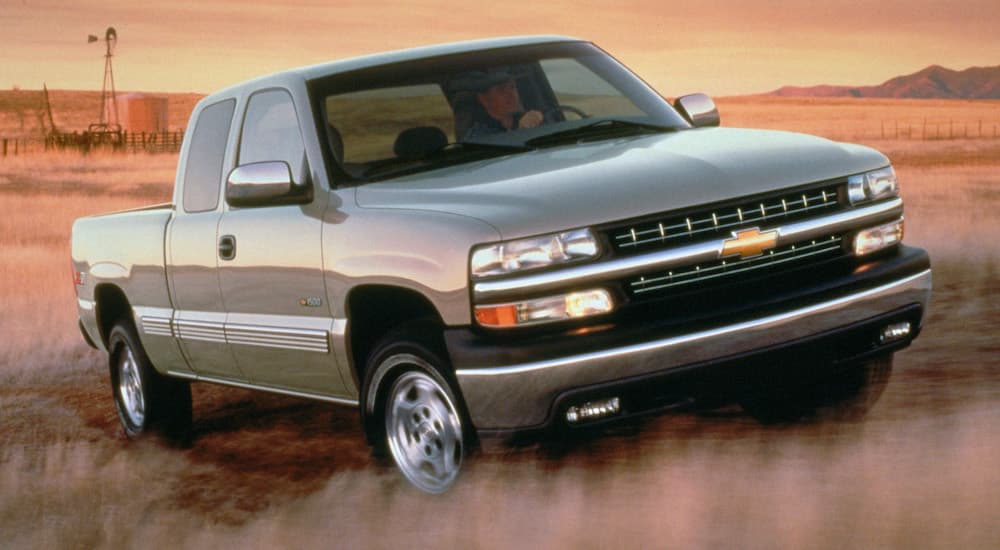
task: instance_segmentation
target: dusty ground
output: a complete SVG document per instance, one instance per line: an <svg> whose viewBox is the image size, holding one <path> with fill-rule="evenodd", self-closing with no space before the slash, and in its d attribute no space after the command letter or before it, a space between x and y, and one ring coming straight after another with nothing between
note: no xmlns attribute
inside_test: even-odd
<svg viewBox="0 0 1000 550"><path fill-rule="evenodd" d="M1000 540L1000 373L995 328L1000 322L999 279L995 260L969 269L952 264L938 265L933 308L925 333L914 347L898 355L894 377L884 397L864 423L761 427L735 409L712 413L663 416L598 439L584 439L474 457L455 490L436 499L416 493L389 467L371 462L353 410L208 386L195 386L197 438L191 450L177 450L155 441L129 443L121 437L110 401L102 356L81 352L66 365L37 365L39 374L3 390L0 475L0 547L133 547L154 539L158 544L278 546L365 545L383 546L427 541L455 547L540 546L594 547L628 545L787 547L995 547Z"/></svg>
<svg viewBox="0 0 1000 550"><path fill-rule="evenodd" d="M898 355L889 389L863 424L819 422L763 428L734 408L706 413L662 416L602 435L474 456L451 493L431 498L412 490L391 467L371 460L353 410L205 385L194 386L196 437L191 449L176 449L158 441L127 442L120 433L110 396L104 357L81 344L75 331L65 238L69 219L81 213L164 199L169 187L149 182L135 198L121 198L105 167L91 175L65 158L35 171L0 164L0 232L2 288L0 300L0 548L297 546L590 547L895 547L994 548L1000 546L1000 396L1000 215L1000 146L990 141L940 143L872 142L897 159L907 204L907 241L928 247L935 265L933 300L925 331L914 346ZM168 175L172 158L146 158L127 169ZM57 193L30 186L62 170ZM29 212L34 201L45 201L48 219ZM941 147L950 147L954 154L938 159Z"/></svg>

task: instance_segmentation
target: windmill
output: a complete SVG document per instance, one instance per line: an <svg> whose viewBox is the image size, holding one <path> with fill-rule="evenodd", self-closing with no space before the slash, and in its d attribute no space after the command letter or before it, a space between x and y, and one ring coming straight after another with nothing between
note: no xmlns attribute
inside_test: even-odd
<svg viewBox="0 0 1000 550"><path fill-rule="evenodd" d="M92 134L102 135L101 141L114 141L120 138L121 132L121 127L119 123L112 60L117 42L117 33L113 27L108 27L105 34L104 40L106 47L104 77L102 86L100 119L98 123L91 124L88 129ZM96 35L88 35L88 43L94 43L100 40Z"/></svg>
<svg viewBox="0 0 1000 550"><path fill-rule="evenodd" d="M40 98L40 102L36 112L38 123L40 130L45 137L54 136L58 135L58 130L54 123L49 95L46 84L43 82L43 89Z"/></svg>

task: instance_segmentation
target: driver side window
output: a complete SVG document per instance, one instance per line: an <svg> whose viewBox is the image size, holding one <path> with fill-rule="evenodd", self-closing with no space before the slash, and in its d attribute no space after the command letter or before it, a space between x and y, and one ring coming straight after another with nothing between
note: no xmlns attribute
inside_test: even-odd
<svg viewBox="0 0 1000 550"><path fill-rule="evenodd" d="M250 99L245 118L240 142L239 165L268 161L284 161L289 164L295 183L304 183L308 176L304 146L295 109L290 94L284 90L269 90L253 94Z"/></svg>

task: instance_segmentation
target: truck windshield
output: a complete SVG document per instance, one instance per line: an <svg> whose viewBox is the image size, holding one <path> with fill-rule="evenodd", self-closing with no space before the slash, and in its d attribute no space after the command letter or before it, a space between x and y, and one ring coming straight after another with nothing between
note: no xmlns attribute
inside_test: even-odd
<svg viewBox="0 0 1000 550"><path fill-rule="evenodd" d="M381 66L334 75L309 83L319 121L327 136L331 155L345 180L358 182L373 181L498 156L516 154L536 148L585 139L603 139L628 133L667 131L690 127L663 98L611 57L592 44L581 42L564 42L456 54Z"/></svg>

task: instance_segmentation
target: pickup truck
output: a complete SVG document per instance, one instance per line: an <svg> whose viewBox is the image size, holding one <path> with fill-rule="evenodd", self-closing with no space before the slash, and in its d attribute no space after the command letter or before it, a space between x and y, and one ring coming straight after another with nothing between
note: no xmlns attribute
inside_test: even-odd
<svg viewBox="0 0 1000 550"><path fill-rule="evenodd" d="M439 494L453 485L467 455L488 441L506 444L680 408L738 404L761 421L788 421L820 415L859 419L886 386L894 352L909 345L921 329L931 290L930 262L924 250L903 245L903 206L895 173L887 157L873 149L794 133L723 128L714 102L702 93L678 97L672 104L592 42L544 35L482 40L373 55L281 72L210 94L195 107L183 141L172 203L76 220L72 234L72 260L82 336L108 354L113 397L125 433L131 438L155 431L179 438L192 428L191 382L209 382L359 407L363 431L376 452L390 455L406 479L423 491Z"/></svg>

